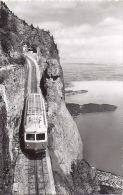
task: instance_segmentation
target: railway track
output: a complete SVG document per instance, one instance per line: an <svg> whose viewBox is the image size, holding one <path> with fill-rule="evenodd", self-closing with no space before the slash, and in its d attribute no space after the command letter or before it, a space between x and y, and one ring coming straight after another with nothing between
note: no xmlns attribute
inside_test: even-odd
<svg viewBox="0 0 123 195"><path fill-rule="evenodd" d="M47 195L47 191L46 188L48 181L48 174L47 169L46 158L42 158L40 154L40 157L36 158L36 155L34 160L29 160L28 163L28 194L31 195Z"/></svg>
<svg viewBox="0 0 123 195"><path fill-rule="evenodd" d="M32 68L31 75L31 93L36 93L37 91L37 83L36 72L36 68L34 63L31 59Z"/></svg>
<svg viewBox="0 0 123 195"><path fill-rule="evenodd" d="M41 157L43 156L39 153L40 154L35 154L31 155L31 159L28 155L28 194L31 195L46 195L47 193L46 188L48 181L48 175L47 168L46 157ZM30 58L26 57L30 60L31 66L31 89L31 93L37 93L37 85L36 68L34 63Z"/></svg>
<svg viewBox="0 0 123 195"><path fill-rule="evenodd" d="M36 69L34 62L28 57L26 58L30 61L31 65L31 84L30 89L31 87L31 93L37 93L37 82Z"/></svg>

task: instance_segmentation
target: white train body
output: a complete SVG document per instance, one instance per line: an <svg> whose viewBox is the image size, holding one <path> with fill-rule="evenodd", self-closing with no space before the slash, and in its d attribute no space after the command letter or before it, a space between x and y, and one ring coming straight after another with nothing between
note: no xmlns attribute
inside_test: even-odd
<svg viewBox="0 0 123 195"><path fill-rule="evenodd" d="M42 151L46 150L47 144L47 121L45 107L44 100L42 94L36 93L33 93L29 94L26 100L25 114L24 119L24 139L25 149L29 150L33 150L36 152Z"/></svg>

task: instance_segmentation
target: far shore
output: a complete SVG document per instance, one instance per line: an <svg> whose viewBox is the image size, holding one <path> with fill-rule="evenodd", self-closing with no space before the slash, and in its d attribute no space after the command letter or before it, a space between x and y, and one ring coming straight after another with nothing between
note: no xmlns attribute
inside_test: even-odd
<svg viewBox="0 0 123 195"><path fill-rule="evenodd" d="M66 96L79 94L83 93L87 93L89 91L85 90L79 90L75 91L71 90L65 90L65 94Z"/></svg>
<svg viewBox="0 0 123 195"><path fill-rule="evenodd" d="M76 117L81 114L87 113L91 113L104 112L115 111L117 108L117 106L108 104L99 104L91 103L82 105L71 103L66 103L66 106L70 113L73 117Z"/></svg>

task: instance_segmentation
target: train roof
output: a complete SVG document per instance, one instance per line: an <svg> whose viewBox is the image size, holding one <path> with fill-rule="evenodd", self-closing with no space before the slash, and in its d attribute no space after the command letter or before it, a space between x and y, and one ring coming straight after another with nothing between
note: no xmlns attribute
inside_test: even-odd
<svg viewBox="0 0 123 195"><path fill-rule="evenodd" d="M47 132L47 128L43 125L43 126L39 124L28 124L25 129L25 132L28 133L36 133Z"/></svg>
<svg viewBox="0 0 123 195"><path fill-rule="evenodd" d="M32 93L28 95L28 104L27 111L27 115L42 115L42 111L44 110L42 99L43 99L42 94L34 93Z"/></svg>
<svg viewBox="0 0 123 195"><path fill-rule="evenodd" d="M38 132L43 130L44 131L46 127L47 129L47 124L45 108L44 102L42 94L36 93L32 93L28 95L26 105L26 110L25 127L25 131L28 132L28 131L33 132L34 130Z"/></svg>

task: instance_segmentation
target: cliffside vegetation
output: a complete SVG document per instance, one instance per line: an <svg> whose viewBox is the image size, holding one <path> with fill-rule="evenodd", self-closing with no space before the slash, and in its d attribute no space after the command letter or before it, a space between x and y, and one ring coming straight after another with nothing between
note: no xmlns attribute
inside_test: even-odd
<svg viewBox="0 0 123 195"><path fill-rule="evenodd" d="M122 194L122 190L123 176L120 176L110 173L99 170L94 167L90 166L85 160L78 160L76 164L74 163L72 163L72 169L71 174L73 182L74 194L80 195L83 194Z"/></svg>
<svg viewBox="0 0 123 195"><path fill-rule="evenodd" d="M37 27L38 28L34 28L32 24L28 25L25 21L20 19L11 12L8 8L5 3L1 2L1 9L0 32L1 36L0 37L1 49L1 53L8 58L10 63L14 62L19 63L19 64L23 62L23 58L21 55L23 51L22 49L24 44L27 44L28 48L32 48L33 52L37 52L37 47L39 47L40 52L40 56L42 56L42 55L47 58L45 59L54 58L58 60L59 60L57 46L54 42L53 36L50 36L50 32L48 31L41 30ZM16 59L19 58L18 60Z"/></svg>

